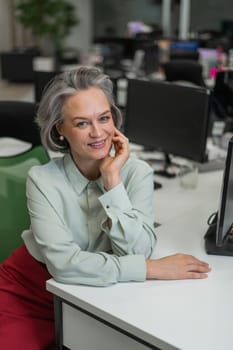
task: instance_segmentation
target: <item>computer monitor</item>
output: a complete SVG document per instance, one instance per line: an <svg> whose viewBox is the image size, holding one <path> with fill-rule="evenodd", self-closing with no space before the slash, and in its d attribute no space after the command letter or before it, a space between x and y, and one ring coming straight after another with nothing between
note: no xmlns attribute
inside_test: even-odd
<svg viewBox="0 0 233 350"><path fill-rule="evenodd" d="M146 43L144 46L144 53L145 51L143 66L145 75L149 77L150 76L154 73L156 73L159 69L160 64L159 61L159 48L157 44L158 43Z"/></svg>
<svg viewBox="0 0 233 350"><path fill-rule="evenodd" d="M222 52L217 49L209 48L198 48L199 58L199 60L203 67L203 74L205 78L212 78L212 71L214 67L215 69L220 65L218 64L225 64L227 60L227 58L226 53Z"/></svg>
<svg viewBox="0 0 233 350"><path fill-rule="evenodd" d="M158 47L156 44L152 43L146 43L140 50L136 50L133 61L132 60L131 68L129 71L135 74L134 77L149 77L155 73L159 70L159 54Z"/></svg>
<svg viewBox="0 0 233 350"><path fill-rule="evenodd" d="M213 93L214 101L218 117L225 119L225 118L229 117L233 118L233 70L228 70L218 71L216 75L215 85L213 91Z"/></svg>
<svg viewBox="0 0 233 350"><path fill-rule="evenodd" d="M217 214L212 215L213 221L208 222L210 225L205 236L205 249L208 254L220 255L233 256L233 215L232 217L233 209L233 137L229 142L224 172L223 177L222 186L219 209Z"/></svg>
<svg viewBox="0 0 233 350"><path fill-rule="evenodd" d="M203 162L207 160L206 149L206 144L209 120L210 94L209 89L198 87L183 86L167 82L138 80L136 79L129 79L128 86L125 122L125 132L130 141L165 153L180 156L198 162Z"/></svg>
<svg viewBox="0 0 233 350"><path fill-rule="evenodd" d="M224 35L228 37L233 38L233 20L223 20L221 23L221 30Z"/></svg>
<svg viewBox="0 0 233 350"><path fill-rule="evenodd" d="M170 48L172 50L177 51L196 52L199 46L199 42L195 40L180 40L178 41L171 41Z"/></svg>
<svg viewBox="0 0 233 350"><path fill-rule="evenodd" d="M199 42L195 40L179 40L175 41L171 41L170 46L170 60L179 59L185 59L196 60L196 62L199 58L199 54L197 50L199 46Z"/></svg>
<svg viewBox="0 0 233 350"><path fill-rule="evenodd" d="M100 45L101 49L104 50L110 45L115 44L121 45L123 48L123 57L132 59L134 55L136 49L135 46L135 39L133 38L113 37L109 37L107 36L105 37L96 37L93 39L93 43L96 44Z"/></svg>

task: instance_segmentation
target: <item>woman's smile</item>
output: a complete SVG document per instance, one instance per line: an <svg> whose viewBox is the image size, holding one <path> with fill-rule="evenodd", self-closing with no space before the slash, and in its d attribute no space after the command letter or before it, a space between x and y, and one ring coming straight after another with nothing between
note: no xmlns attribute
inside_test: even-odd
<svg viewBox="0 0 233 350"><path fill-rule="evenodd" d="M106 140L99 140L101 141L96 141L88 144L88 146L89 146L94 149L100 149L104 148L106 144Z"/></svg>

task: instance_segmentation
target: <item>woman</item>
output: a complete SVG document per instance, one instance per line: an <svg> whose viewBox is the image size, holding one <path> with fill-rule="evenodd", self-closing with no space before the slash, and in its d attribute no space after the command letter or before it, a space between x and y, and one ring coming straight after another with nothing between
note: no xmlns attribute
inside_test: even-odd
<svg viewBox="0 0 233 350"><path fill-rule="evenodd" d="M129 149L128 140L119 130L121 123L121 115L112 98L112 84L108 77L95 68L81 67L77 70L66 72L56 77L48 87L39 106L37 120L40 127L42 142L49 150L65 152L65 156L52 160L46 165L33 167L29 173L27 183L27 195L31 226L29 230L23 232L24 245L15 251L0 267L0 348L15 350L19 343L26 350L52 349L54 340L52 299L50 294L45 291L45 281L52 276L58 281L65 283L104 286L123 281L143 281L147 279L168 279L205 278L210 270L209 265L192 256L180 254L159 259L150 259L157 242L153 227L153 171L145 162L129 158Z"/></svg>

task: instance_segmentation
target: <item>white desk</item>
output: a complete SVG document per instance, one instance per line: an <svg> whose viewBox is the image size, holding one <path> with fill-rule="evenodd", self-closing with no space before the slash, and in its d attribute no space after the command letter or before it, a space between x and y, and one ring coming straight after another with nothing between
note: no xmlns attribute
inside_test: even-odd
<svg viewBox="0 0 233 350"><path fill-rule="evenodd" d="M0 137L0 157L3 156L10 156L19 154L24 152L31 148L31 144L27 142L21 140L17 140L9 137Z"/></svg>
<svg viewBox="0 0 233 350"><path fill-rule="evenodd" d="M178 185L176 180L164 180L168 185L162 189L155 191L155 201L157 220L163 224L157 230L158 242L155 256L159 257L178 252L190 253L210 263L212 270L207 280L161 281L147 281L143 283L122 283L109 287L104 288L68 285L57 283L53 280L47 281L47 288L55 295L57 315L57 333L60 344L59 349L63 349L62 344L71 350L108 350L123 349L132 350L158 349L170 350L174 349L191 350L231 350L233 345L232 319L233 311L232 297L233 289L233 261L232 257L210 256L205 253L203 236L207 228L206 219L211 212L216 210L221 182L221 174L217 172L209 174L201 174L197 190L182 190Z"/></svg>
<svg viewBox="0 0 233 350"><path fill-rule="evenodd" d="M27 150L31 148L32 144L31 143L9 137L0 137L0 157L5 157L17 155L27 151ZM47 150L51 158L60 157L64 155L60 152L57 152L49 150Z"/></svg>

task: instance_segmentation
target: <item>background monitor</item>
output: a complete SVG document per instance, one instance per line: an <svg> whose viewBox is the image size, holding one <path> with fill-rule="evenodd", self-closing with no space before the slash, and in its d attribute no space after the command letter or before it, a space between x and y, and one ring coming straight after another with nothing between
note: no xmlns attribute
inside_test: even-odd
<svg viewBox="0 0 233 350"><path fill-rule="evenodd" d="M207 253L210 254L220 255L233 256L233 218L232 214L233 210L233 137L229 142L222 184L222 188L219 209L217 215L215 215L214 220L210 225L205 236L205 248Z"/></svg>
<svg viewBox="0 0 233 350"><path fill-rule="evenodd" d="M233 70L226 70L222 71L218 71L216 75L215 85L213 91L213 93L214 101L217 113L217 116L221 118L225 118L229 117L233 118Z"/></svg>
<svg viewBox="0 0 233 350"><path fill-rule="evenodd" d="M146 76L149 76L154 73L158 71L159 69L160 64L159 59L159 49L157 43L146 43L143 48L145 53L144 60L144 66L143 64L144 71Z"/></svg>
<svg viewBox="0 0 233 350"><path fill-rule="evenodd" d="M128 87L126 111L125 122L125 132L131 142L161 151L167 154L171 154L194 160L192 161L203 162L207 160L206 153L206 143L208 130L209 118L210 93L208 89L204 88L182 86L167 82L137 80L131 78L128 82Z"/></svg>
<svg viewBox="0 0 233 350"><path fill-rule="evenodd" d="M171 41L170 48L172 50L181 51L196 52L199 46L199 42L195 40L185 41L187 40L180 40L178 41Z"/></svg>
<svg viewBox="0 0 233 350"><path fill-rule="evenodd" d="M203 69L203 74L205 78L212 78L211 73L212 69L218 67L220 63L224 65L226 63L227 59L226 53L225 53L220 50L212 48L198 48L199 58L201 65L202 63Z"/></svg>
<svg viewBox="0 0 233 350"><path fill-rule="evenodd" d="M181 40L177 41L171 41L170 46L170 60L179 59L187 59L196 60L196 62L199 58L199 54L197 50L199 46L199 42L195 40Z"/></svg>
<svg viewBox="0 0 233 350"><path fill-rule="evenodd" d="M198 51L201 57L201 58L205 59L209 59L215 61L217 60L217 50L214 48L204 48L200 47L199 49L198 47Z"/></svg>
<svg viewBox="0 0 233 350"><path fill-rule="evenodd" d="M158 46L154 43L145 43L145 44L140 50L136 50L133 61L132 62L131 67L129 71L135 73L135 77L146 76L150 77L153 73L156 73L159 69L160 64L159 63L159 53Z"/></svg>
<svg viewBox="0 0 233 350"><path fill-rule="evenodd" d="M114 45L116 46L117 45L122 47L122 58L127 59L133 59L134 57L135 51L138 50L143 49L143 48L147 43L149 44L153 42L153 40L151 39L139 39L135 38L117 37L95 37L92 43L100 45L101 49L105 51L107 49L112 48L110 47Z"/></svg>
<svg viewBox="0 0 233 350"><path fill-rule="evenodd" d="M233 20L223 20L221 23L221 30L224 35L228 37L233 38Z"/></svg>
<svg viewBox="0 0 233 350"><path fill-rule="evenodd" d="M218 65L218 57L217 50L212 48L199 48L198 50L200 63L202 64L203 68L203 74L204 78L210 78L211 76L211 70L212 68L216 68Z"/></svg>

